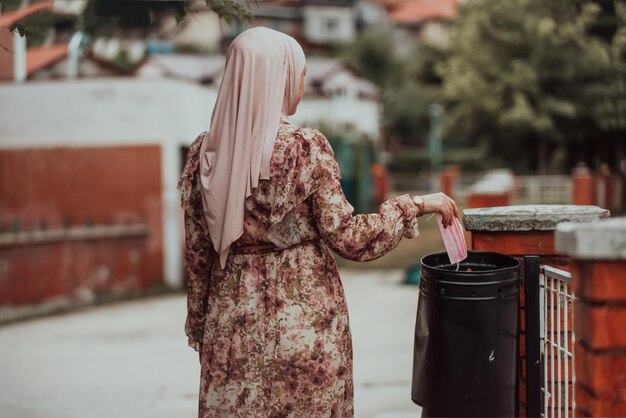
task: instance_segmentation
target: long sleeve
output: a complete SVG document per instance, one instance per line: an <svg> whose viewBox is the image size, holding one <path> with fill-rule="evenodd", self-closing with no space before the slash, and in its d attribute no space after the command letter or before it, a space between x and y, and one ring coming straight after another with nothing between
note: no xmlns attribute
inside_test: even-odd
<svg viewBox="0 0 626 418"><path fill-rule="evenodd" d="M397 246L402 237L415 238L419 235L417 219L417 208L408 194L402 195L388 200L381 204L378 213L353 215L354 209L347 200L342 190L338 179L332 178L310 196L311 208L319 231L324 241L336 252L341 256L348 259L358 261L368 261L381 257Z"/></svg>
<svg viewBox="0 0 626 418"><path fill-rule="evenodd" d="M216 259L216 252L212 249L211 244L205 234L201 224L185 210L185 271L187 287L187 316L184 327L188 340L188 345L198 352L202 343L207 310L207 303L211 269Z"/></svg>

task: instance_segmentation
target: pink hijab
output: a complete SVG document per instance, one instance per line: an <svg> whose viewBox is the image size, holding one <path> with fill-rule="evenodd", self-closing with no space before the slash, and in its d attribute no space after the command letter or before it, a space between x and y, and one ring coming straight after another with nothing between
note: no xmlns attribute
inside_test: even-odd
<svg viewBox="0 0 626 418"><path fill-rule="evenodd" d="M211 119L211 125L201 144L199 165L202 200L210 238L219 257L221 268L225 266L231 244L243 234L244 208L245 200L258 185L259 179L269 179L269 166L281 116L292 115L297 107L300 77L306 63L303 49L292 37L266 27L254 27L243 32L235 38L227 50L224 73Z"/></svg>

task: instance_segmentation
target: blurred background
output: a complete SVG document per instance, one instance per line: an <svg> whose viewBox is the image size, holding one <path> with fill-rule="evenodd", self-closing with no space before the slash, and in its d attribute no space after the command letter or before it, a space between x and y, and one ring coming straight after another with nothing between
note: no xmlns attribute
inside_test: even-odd
<svg viewBox="0 0 626 418"><path fill-rule="evenodd" d="M164 416L195 416L197 399L197 360L187 348L182 328L185 317L182 213L176 185L191 141L207 128L222 75L225 49L236 35L251 26L264 25L294 36L307 52L306 95L292 119L297 125L317 127L328 136L340 164L344 191L357 213L373 213L384 200L397 195L445 191L463 208L523 204L588 204L610 209L614 216L626 211L626 4L623 0L301 0L268 1L0 0L0 410L11 412L7 417ZM419 410L409 399L412 336L417 295L415 266L423 255L444 249L435 219L422 221L420 238L402 241L396 250L373 262L357 263L339 259L353 323L357 417L417 416Z"/></svg>

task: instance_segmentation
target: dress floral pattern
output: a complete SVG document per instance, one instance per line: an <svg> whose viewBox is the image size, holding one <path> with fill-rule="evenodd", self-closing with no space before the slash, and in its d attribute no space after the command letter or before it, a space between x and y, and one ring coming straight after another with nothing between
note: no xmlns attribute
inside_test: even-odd
<svg viewBox="0 0 626 418"><path fill-rule="evenodd" d="M408 194L389 199L380 206L379 213L353 215L353 208L343 194L339 180L341 176L333 151L324 135L316 129L298 127L282 118L272 156L269 180L260 180L259 186L246 201L244 233L232 246L225 268L221 269L208 236L197 178L198 155L204 131L191 144L186 164L178 184L185 221L185 254L188 314L184 326L189 346L200 353L199 418L220 417L353 417L352 340L344 292L332 251L348 259L366 261L381 257L397 246L402 237L414 238L418 236L417 209ZM272 243L281 250L257 254L237 253L239 247Z"/></svg>

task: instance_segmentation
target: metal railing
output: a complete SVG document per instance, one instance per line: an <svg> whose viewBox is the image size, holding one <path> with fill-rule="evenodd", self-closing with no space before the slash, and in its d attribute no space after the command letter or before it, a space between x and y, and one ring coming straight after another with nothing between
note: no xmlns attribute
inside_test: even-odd
<svg viewBox="0 0 626 418"><path fill-rule="evenodd" d="M573 303L575 296L570 286L571 273L548 266L541 266L539 277L541 359L543 364L543 383L542 387L543 409L541 416L565 418L574 417L575 409L575 384L574 351L575 337L573 327Z"/></svg>
<svg viewBox="0 0 626 418"><path fill-rule="evenodd" d="M515 176L515 184L512 204L520 205L527 204L570 204L572 200L572 177L565 175L526 175L522 176ZM417 173L392 173L389 178L390 194L394 196L405 193L432 192L439 191L440 188L436 180L433 184L428 175ZM468 194L472 193L472 188L485 174L478 172L464 172L455 181L452 194L457 203L464 205Z"/></svg>
<svg viewBox="0 0 626 418"><path fill-rule="evenodd" d="M528 176L516 176L516 190L514 198L514 204L570 204L572 199L572 181L571 176L563 175L532 175Z"/></svg>
<svg viewBox="0 0 626 418"><path fill-rule="evenodd" d="M524 256L525 270L524 288L525 298L526 339L525 344L526 357L525 361L526 411L528 417L575 417L575 398L574 315L573 304L576 298L570 286L571 273L553 267L540 264L538 256Z"/></svg>

